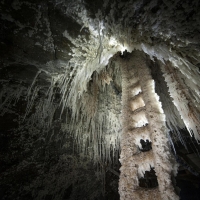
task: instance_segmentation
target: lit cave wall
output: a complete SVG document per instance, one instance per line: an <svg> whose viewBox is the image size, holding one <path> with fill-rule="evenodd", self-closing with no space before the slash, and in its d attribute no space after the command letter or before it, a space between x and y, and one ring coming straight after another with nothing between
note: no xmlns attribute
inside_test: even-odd
<svg viewBox="0 0 200 200"><path fill-rule="evenodd" d="M1 0L0 5L0 128L0 200L32 200L93 200L142 199L195 200L199 199L200 173L200 59L200 4L198 0L62 0Z"/></svg>

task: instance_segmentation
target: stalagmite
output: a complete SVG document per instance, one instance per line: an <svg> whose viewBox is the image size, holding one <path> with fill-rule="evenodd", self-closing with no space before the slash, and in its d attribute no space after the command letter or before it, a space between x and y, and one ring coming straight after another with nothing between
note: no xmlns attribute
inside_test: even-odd
<svg viewBox="0 0 200 200"><path fill-rule="evenodd" d="M119 185L119 191L121 200L143 199L147 200L151 199L160 200L158 199L174 200L179 199L174 190L171 180L171 176L176 173L177 167L169 149L166 131L167 131L165 124L165 117L157 94L155 93L154 82L150 74L150 71L146 63L146 59L145 54L139 51L134 51L131 55L130 59L124 58L126 59L117 58L117 64L121 65L122 73L122 126L123 126L121 142L121 149L120 162L122 163ZM139 187L139 178L144 176L145 171L150 171L153 167L157 175L158 187L150 189L147 189ZM139 147L141 147L139 143L141 139L152 141L152 150L145 152L140 151ZM134 104L130 103L134 102Z"/></svg>

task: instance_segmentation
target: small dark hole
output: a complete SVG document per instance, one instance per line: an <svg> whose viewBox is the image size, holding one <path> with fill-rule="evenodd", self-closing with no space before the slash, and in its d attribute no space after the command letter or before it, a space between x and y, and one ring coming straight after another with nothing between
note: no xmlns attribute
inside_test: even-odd
<svg viewBox="0 0 200 200"><path fill-rule="evenodd" d="M140 151L144 152L148 151L152 149L152 143L148 140L145 141L141 139L140 142L142 146L142 150L141 148Z"/></svg>
<svg viewBox="0 0 200 200"><path fill-rule="evenodd" d="M158 186L157 176L156 175L154 169L149 170L151 171L145 171L144 177L139 179L139 186L145 188L154 188Z"/></svg>
<svg viewBox="0 0 200 200"><path fill-rule="evenodd" d="M126 50L123 52L124 53L119 56L124 59L129 59L130 57L130 53Z"/></svg>

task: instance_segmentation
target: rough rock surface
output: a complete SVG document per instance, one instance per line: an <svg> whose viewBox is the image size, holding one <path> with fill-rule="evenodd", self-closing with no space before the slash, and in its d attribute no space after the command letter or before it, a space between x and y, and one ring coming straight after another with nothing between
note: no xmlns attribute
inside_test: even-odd
<svg viewBox="0 0 200 200"><path fill-rule="evenodd" d="M179 77L184 83L183 91L190 97L190 103L199 113L200 109L199 103L200 31L200 4L198 0L191 1L171 0L137 0L133 1L117 0L92 0L0 0L0 6L0 199L8 200L12 199L43 199L47 200L54 199L120 199L117 190L119 162L119 144L121 129L119 119L121 104L121 86L120 71L109 59L119 51L138 49L148 54L153 61L155 57L159 62L149 61L156 84L156 89L163 103L163 108L167 117L167 125L175 129L184 128L184 124L172 102L162 75L160 68L165 61L171 62L173 67L178 71ZM175 133L171 132L172 139L178 152L183 144L192 155L199 147L194 146L190 147L196 141L187 142L182 132ZM194 162L188 158L189 165L195 168ZM98 137L91 134L95 129ZM183 157L190 153L180 153ZM87 105L91 105L92 109L87 109ZM196 163L196 172L200 167ZM200 161L195 156L195 162ZM192 176L189 181L196 179ZM71 94L64 92L70 90ZM64 111L61 117L62 107ZM69 97L67 102L65 96ZM63 107L59 105L67 105Z"/></svg>

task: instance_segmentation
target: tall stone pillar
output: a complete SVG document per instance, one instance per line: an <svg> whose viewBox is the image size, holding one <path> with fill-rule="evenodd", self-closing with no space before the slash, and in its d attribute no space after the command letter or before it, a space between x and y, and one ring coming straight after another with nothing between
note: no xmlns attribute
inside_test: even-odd
<svg viewBox="0 0 200 200"><path fill-rule="evenodd" d="M121 165L120 172L121 170L119 185L120 200L148 200L152 199L159 200L159 199L174 200L179 199L175 193L172 185L171 178L174 171L176 171L173 158L171 156L166 135L165 116L163 112L159 98L155 92L154 83L152 78L146 61L147 59L145 54L139 51L135 51L129 55L129 58L118 58L116 63L120 64L122 72L122 120L123 128L121 142L121 152L120 159ZM146 171L151 171L149 170L154 169L157 175L158 187L152 188L144 188L139 186L139 178L143 177ZM152 142L152 149L145 152L141 151L142 147L140 141L141 139L145 141L148 140Z"/></svg>

